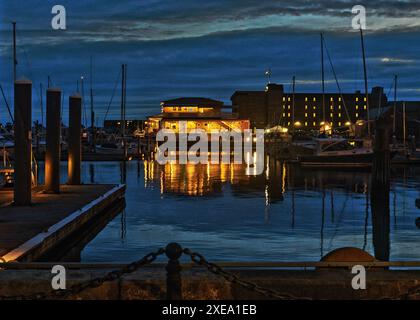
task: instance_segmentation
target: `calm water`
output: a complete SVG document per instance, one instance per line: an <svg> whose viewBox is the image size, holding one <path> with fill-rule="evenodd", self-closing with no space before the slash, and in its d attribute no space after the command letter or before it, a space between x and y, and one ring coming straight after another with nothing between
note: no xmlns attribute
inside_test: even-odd
<svg viewBox="0 0 420 320"><path fill-rule="evenodd" d="M414 222L420 215L420 210L415 207L415 199L420 198L419 169L393 168L391 188L389 195L389 215L383 215L374 212L387 212L387 208L382 205L372 212L370 197L370 172L310 171L287 165L279 161L271 161L263 176L246 176L244 167L237 165L171 165L161 166L156 163L131 161L126 163L112 162L83 163L83 179L85 183L112 183L123 182L127 184L126 209L111 221L106 226L81 252L81 260L85 262L129 262L173 240L200 252L210 259L228 261L316 261L331 250L341 247L350 246L361 248L379 257L387 257L391 260L420 260L420 231ZM63 163L63 181L67 164Z"/></svg>

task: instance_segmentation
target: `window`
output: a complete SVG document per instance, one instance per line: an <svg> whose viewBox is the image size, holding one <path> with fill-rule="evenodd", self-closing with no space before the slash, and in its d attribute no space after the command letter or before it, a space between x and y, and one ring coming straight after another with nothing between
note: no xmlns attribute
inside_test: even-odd
<svg viewBox="0 0 420 320"><path fill-rule="evenodd" d="M308 108L307 104L306 106L305 104L305 110L309 109Z"/></svg>
<svg viewBox="0 0 420 320"><path fill-rule="evenodd" d="M316 117L316 113L313 113L313 117Z"/></svg>
<svg viewBox="0 0 420 320"><path fill-rule="evenodd" d="M305 117L307 118L308 117L308 113L305 113Z"/></svg>
<svg viewBox="0 0 420 320"><path fill-rule="evenodd" d="M283 113L283 117L287 116L285 115L287 114Z"/></svg>
<svg viewBox="0 0 420 320"><path fill-rule="evenodd" d="M357 119L359 116L359 114L357 113L355 115Z"/></svg>
<svg viewBox="0 0 420 320"><path fill-rule="evenodd" d="M331 97L330 100L332 103L334 101L333 97Z"/></svg>
<svg viewBox="0 0 420 320"><path fill-rule="evenodd" d="M308 124L308 122L305 122L305 126L309 125Z"/></svg>
<svg viewBox="0 0 420 320"><path fill-rule="evenodd" d="M316 122L313 122L313 126L316 126Z"/></svg>
<svg viewBox="0 0 420 320"><path fill-rule="evenodd" d="M291 98L289 96L288 99L289 103L291 100Z"/></svg>
<svg viewBox="0 0 420 320"><path fill-rule="evenodd" d="M338 126L341 126L341 122L338 122Z"/></svg>
<svg viewBox="0 0 420 320"><path fill-rule="evenodd" d="M316 110L316 106L313 106L313 109Z"/></svg>
<svg viewBox="0 0 420 320"><path fill-rule="evenodd" d="M316 97L313 97L313 101L315 102L316 101Z"/></svg>
<svg viewBox="0 0 420 320"><path fill-rule="evenodd" d="M360 101L359 100L358 96L357 98L356 96L356 102Z"/></svg>
<svg viewBox="0 0 420 320"><path fill-rule="evenodd" d="M288 106L288 110L290 110L291 106L289 104Z"/></svg>
<svg viewBox="0 0 420 320"><path fill-rule="evenodd" d="M283 97L283 101L286 101L286 99L287 98Z"/></svg>
<svg viewBox="0 0 420 320"><path fill-rule="evenodd" d="M308 97L305 97L305 101L307 102L308 101Z"/></svg>
<svg viewBox="0 0 420 320"><path fill-rule="evenodd" d="M342 100L340 96L338 100L339 101L341 102Z"/></svg>
<svg viewBox="0 0 420 320"><path fill-rule="evenodd" d="M359 107L357 104L355 108L357 111Z"/></svg>
<svg viewBox="0 0 420 320"><path fill-rule="evenodd" d="M288 113L288 117L290 117L290 113Z"/></svg>
<svg viewBox="0 0 420 320"><path fill-rule="evenodd" d="M333 118L333 113L330 113L330 117Z"/></svg>
<svg viewBox="0 0 420 320"><path fill-rule="evenodd" d="M364 110L368 109L367 108L366 104L365 106L364 104Z"/></svg>

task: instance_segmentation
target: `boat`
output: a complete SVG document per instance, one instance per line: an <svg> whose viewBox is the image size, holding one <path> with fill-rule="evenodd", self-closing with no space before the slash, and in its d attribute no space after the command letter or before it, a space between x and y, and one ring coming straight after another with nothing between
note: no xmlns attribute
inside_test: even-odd
<svg viewBox="0 0 420 320"><path fill-rule="evenodd" d="M373 162L374 153L370 141L353 139L337 138L334 139L330 138L313 139L317 146L312 155L302 155L298 156L298 161L301 166L308 167L348 168L354 168L371 167Z"/></svg>

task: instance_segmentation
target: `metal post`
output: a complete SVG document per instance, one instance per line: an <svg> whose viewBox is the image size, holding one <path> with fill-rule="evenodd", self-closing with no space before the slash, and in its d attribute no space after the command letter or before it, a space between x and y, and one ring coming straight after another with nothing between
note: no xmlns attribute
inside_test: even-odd
<svg viewBox="0 0 420 320"><path fill-rule="evenodd" d="M32 139L31 128L32 116L32 82L28 80L20 80L15 82L14 87L14 112L15 126L14 130L15 140L15 159L14 168L15 172L14 191L14 203L18 206L26 206L31 204L31 173Z"/></svg>
<svg viewBox="0 0 420 320"><path fill-rule="evenodd" d="M60 115L61 111L61 90L56 88L49 88L47 91L46 128L46 144L45 167L45 187L47 192L56 193L60 193L60 130L60 125L61 119Z"/></svg>
<svg viewBox="0 0 420 320"><path fill-rule="evenodd" d="M81 184L81 106L82 100L81 95L77 94L69 97L69 127L68 150L68 185L77 185Z"/></svg>
<svg viewBox="0 0 420 320"><path fill-rule="evenodd" d="M165 252L169 260L166 267L167 274L167 278L166 282L167 286L167 292L166 296L167 300L182 300L182 281L180 273L182 269L179 262L179 259L182 255L182 248L179 244L175 243L171 243L166 246Z"/></svg>

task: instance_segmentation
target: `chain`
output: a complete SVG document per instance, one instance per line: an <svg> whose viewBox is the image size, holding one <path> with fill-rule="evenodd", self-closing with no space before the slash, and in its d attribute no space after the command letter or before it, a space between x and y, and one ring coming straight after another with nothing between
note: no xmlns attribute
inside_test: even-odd
<svg viewBox="0 0 420 320"><path fill-rule="evenodd" d="M165 253L165 249L161 248L155 252L151 252L140 259L127 265L120 269L112 271L102 277L98 277L88 281L77 284L73 286L67 290L60 290L52 291L48 293L37 293L25 296L24 295L0 297L0 300L34 300L57 299L64 299L72 295L76 295L81 292L89 288L96 288L100 286L106 282L114 281L122 277L123 275L135 272L141 267L150 264L155 261L157 257Z"/></svg>
<svg viewBox="0 0 420 320"><path fill-rule="evenodd" d="M242 280L234 274L224 270L219 266L206 260L204 256L198 253L194 252L187 248L183 250L183 254L190 256L191 260L198 265L206 267L210 272L214 274L222 277L229 282L237 284L247 289L263 295L266 297L271 298L283 300L311 300L310 298L300 297L296 297L292 295L288 294L284 294L274 290L262 287L252 282L248 281Z"/></svg>

